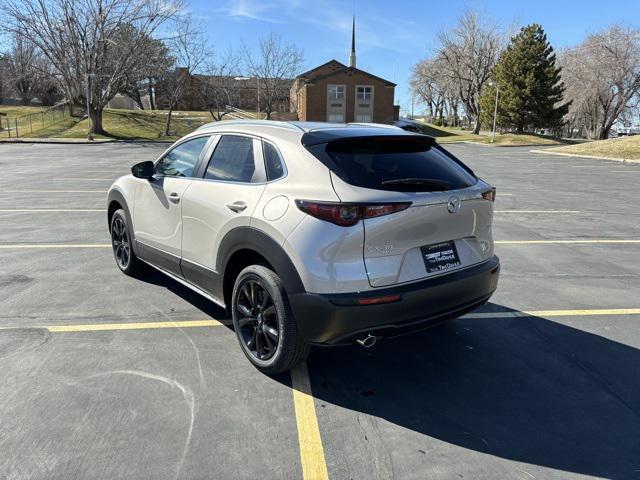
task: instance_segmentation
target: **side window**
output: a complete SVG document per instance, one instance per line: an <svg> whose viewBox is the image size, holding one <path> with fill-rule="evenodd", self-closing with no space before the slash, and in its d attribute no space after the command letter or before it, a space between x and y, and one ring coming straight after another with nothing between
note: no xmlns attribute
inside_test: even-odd
<svg viewBox="0 0 640 480"><path fill-rule="evenodd" d="M233 135L223 135L219 141L211 158L207 167L204 178L206 179L252 183L259 183L265 180L262 168L256 168L254 149L254 140L248 137Z"/></svg>
<svg viewBox="0 0 640 480"><path fill-rule="evenodd" d="M163 176L191 177L199 157L209 138L208 136L194 138L187 141L174 148L163 157L157 164L155 174Z"/></svg>
<svg viewBox="0 0 640 480"><path fill-rule="evenodd" d="M284 176L284 163L278 150L271 143L263 142L263 148L266 171L268 180L271 181L275 180Z"/></svg>

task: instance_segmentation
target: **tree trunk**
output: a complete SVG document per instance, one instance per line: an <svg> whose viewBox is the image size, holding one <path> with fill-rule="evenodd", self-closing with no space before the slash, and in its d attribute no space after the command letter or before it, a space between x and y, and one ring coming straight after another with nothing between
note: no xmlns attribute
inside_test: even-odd
<svg viewBox="0 0 640 480"><path fill-rule="evenodd" d="M173 106L170 106L167 117L167 119L165 127L165 136L169 136L170 134L171 117L172 117Z"/></svg>
<svg viewBox="0 0 640 480"><path fill-rule="evenodd" d="M134 101L139 108L140 110L144 110L144 106L142 100L142 98L138 89L136 89L133 93L133 97L132 97Z"/></svg>
<svg viewBox="0 0 640 480"><path fill-rule="evenodd" d="M478 135L480 131L481 125L480 119L478 115L475 120L474 128L472 133L475 135Z"/></svg>
<svg viewBox="0 0 640 480"><path fill-rule="evenodd" d="M101 135L105 134L102 122L103 118L103 107L98 107L90 106L89 111L89 135Z"/></svg>
<svg viewBox="0 0 640 480"><path fill-rule="evenodd" d="M153 87L153 83L151 78L149 78L148 81L148 94L149 98L150 110L154 110L156 109L154 96Z"/></svg>

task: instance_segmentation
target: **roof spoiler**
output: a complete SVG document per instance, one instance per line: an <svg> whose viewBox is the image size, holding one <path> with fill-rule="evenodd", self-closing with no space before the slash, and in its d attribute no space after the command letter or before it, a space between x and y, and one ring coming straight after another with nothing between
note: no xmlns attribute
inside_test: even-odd
<svg viewBox="0 0 640 480"><path fill-rule="evenodd" d="M400 142L413 141L423 141L426 147L431 147L436 144L435 139L430 136L408 132L401 130L365 129L353 129L346 128L342 129L324 129L307 132L302 137L301 142L306 147L320 144L324 144L348 142L355 142L369 140L396 141Z"/></svg>

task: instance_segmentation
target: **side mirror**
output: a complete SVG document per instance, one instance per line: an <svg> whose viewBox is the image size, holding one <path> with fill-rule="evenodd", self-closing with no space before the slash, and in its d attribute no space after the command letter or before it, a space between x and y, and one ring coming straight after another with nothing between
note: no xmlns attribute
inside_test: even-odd
<svg viewBox="0 0 640 480"><path fill-rule="evenodd" d="M147 161L136 164L132 167L131 171L134 177L148 180L152 178L154 173L154 169L155 167L153 161Z"/></svg>

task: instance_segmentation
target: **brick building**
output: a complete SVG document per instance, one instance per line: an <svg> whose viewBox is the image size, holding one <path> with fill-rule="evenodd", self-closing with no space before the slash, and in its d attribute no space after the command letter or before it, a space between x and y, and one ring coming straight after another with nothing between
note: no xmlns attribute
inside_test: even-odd
<svg viewBox="0 0 640 480"><path fill-rule="evenodd" d="M207 92L207 85L214 85L220 95L222 103L248 111L264 111L264 93L260 93L259 80L255 77L221 76L210 76L199 74L190 74L186 68L178 68L178 74L185 77L185 88L181 96L176 103L176 110L204 111L210 109L211 91ZM273 103L274 112L288 112L290 105L289 97L290 79L283 79L276 90L276 97ZM157 109L169 109L169 100L165 93L165 86L161 80L156 86L155 103Z"/></svg>
<svg viewBox="0 0 640 480"><path fill-rule="evenodd" d="M290 94L292 111L296 111L299 119L303 121L344 122L364 122L391 123L398 118L399 109L394 104L395 84L365 71L356 68L355 41L355 20L354 20L351 51L348 67L335 59L301 74L293 82Z"/></svg>

